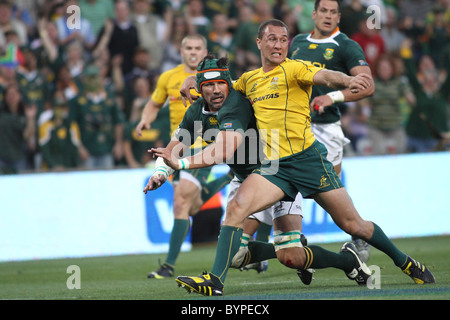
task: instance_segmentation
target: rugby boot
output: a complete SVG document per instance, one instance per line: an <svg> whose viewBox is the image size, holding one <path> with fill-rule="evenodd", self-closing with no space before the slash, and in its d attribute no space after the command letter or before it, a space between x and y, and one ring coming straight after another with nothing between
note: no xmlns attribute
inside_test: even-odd
<svg viewBox="0 0 450 320"><path fill-rule="evenodd" d="M306 270L299 269L297 270L297 274L302 282L303 284L308 285L311 283L314 278L313 279L313 274L315 271L314 269L310 268ZM302 235L301 233L300 239L301 243L303 246L307 246L307 240L303 233Z"/></svg>
<svg viewBox="0 0 450 320"><path fill-rule="evenodd" d="M435 283L435 280L433 275L426 266L408 256L405 266L402 270L403 272L412 278L415 283L420 284L431 283Z"/></svg>
<svg viewBox="0 0 450 320"><path fill-rule="evenodd" d="M266 260L264 261L258 262L246 265L245 267L239 269L242 271L245 270L252 270L252 269L256 270L258 274L262 272L263 274L268 268L268 261Z"/></svg>
<svg viewBox="0 0 450 320"><path fill-rule="evenodd" d="M345 242L339 252L349 252L354 255L355 259L355 264L354 268L350 273L346 273L347 277L351 280L355 280L359 285L366 285L367 281L371 275L371 271L370 270L365 263L361 261L361 260L354 244L350 242Z"/></svg>
<svg viewBox="0 0 450 320"><path fill-rule="evenodd" d="M353 238L352 239L354 244L359 255L361 261L365 263L369 260L370 256L370 245L365 241L361 239Z"/></svg>
<svg viewBox="0 0 450 320"><path fill-rule="evenodd" d="M147 277L150 279L163 279L171 277L173 277L174 273L174 268L168 264L166 263L163 264L159 266L161 267L157 270L149 273Z"/></svg>
<svg viewBox="0 0 450 320"><path fill-rule="evenodd" d="M200 277L177 276L176 280L178 287L182 287L186 289L189 293L193 292L201 294L205 296L223 296L223 286L218 286L212 282L213 278L217 283L221 283L220 279L213 274L204 272Z"/></svg>

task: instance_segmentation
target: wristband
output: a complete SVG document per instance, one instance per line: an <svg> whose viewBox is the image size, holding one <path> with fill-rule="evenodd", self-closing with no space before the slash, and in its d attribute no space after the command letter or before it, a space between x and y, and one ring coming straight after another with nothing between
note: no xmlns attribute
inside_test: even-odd
<svg viewBox="0 0 450 320"><path fill-rule="evenodd" d="M166 179L170 178L168 177L173 174L174 170L167 165L165 163L163 159L164 158L158 157L155 163L155 168L153 176L154 175L163 175Z"/></svg>
<svg viewBox="0 0 450 320"><path fill-rule="evenodd" d="M184 159L179 159L178 161L178 165L180 170L187 169L189 168L190 164L189 160L186 158L182 158Z"/></svg>
<svg viewBox="0 0 450 320"><path fill-rule="evenodd" d="M344 93L343 95L342 91L333 91L326 94L331 98L331 99L333 103L342 102L346 101L345 100Z"/></svg>

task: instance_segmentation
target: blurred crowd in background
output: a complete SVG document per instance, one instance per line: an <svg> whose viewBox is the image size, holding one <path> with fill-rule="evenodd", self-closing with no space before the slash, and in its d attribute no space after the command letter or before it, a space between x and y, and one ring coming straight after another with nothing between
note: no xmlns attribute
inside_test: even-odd
<svg viewBox="0 0 450 320"><path fill-rule="evenodd" d="M273 18L283 20L289 27L291 38L300 33L310 33L314 27L312 16L315 0L35 0L0 0L0 174L88 169L131 168L143 167L152 160L146 151L154 146L165 146L170 138L168 108L163 107L152 127L139 138L133 133L141 111L154 89L159 75L181 63L180 48L182 38L189 33L202 33L208 39L208 51L219 57L228 56L233 79L239 77L243 72L260 67L260 55L256 43L256 35L260 22ZM340 30L361 45L372 70L376 85L376 93L368 99L346 104L341 111L343 131L352 142L345 148L345 157L354 156L430 152L449 150L450 36L450 0L343 0ZM377 7L379 27L371 28L368 19L374 19L372 5ZM76 109L77 118L68 117Z"/></svg>

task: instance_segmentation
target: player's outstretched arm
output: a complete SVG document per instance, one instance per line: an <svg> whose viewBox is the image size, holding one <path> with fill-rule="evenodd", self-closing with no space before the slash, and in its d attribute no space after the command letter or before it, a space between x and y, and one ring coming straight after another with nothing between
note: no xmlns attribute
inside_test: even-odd
<svg viewBox="0 0 450 320"><path fill-rule="evenodd" d="M235 152L242 142L243 141L243 137L241 133L234 131L220 131L216 138L215 142L209 145L200 152L192 156L181 159L177 158L173 151L170 151L165 148L155 148L150 150L154 155L164 159L164 162L171 168L175 170L186 169L194 169L207 167L226 162L226 160L232 158Z"/></svg>
<svg viewBox="0 0 450 320"><path fill-rule="evenodd" d="M357 93L360 91L365 90L371 87L373 82L371 75L363 73L359 74L355 76L350 76L345 74L341 72L324 69L316 73L313 80L315 85L320 85L338 89L346 88L350 89L352 93Z"/></svg>
<svg viewBox="0 0 450 320"><path fill-rule="evenodd" d="M335 103L342 102L357 101L365 98L370 96L374 93L375 89L375 85L372 78L369 78L370 85L367 89L358 91L359 92L352 92L349 88L337 91L333 91L323 95L317 96L312 100L310 104L311 112L317 110L320 114L324 112L324 108L331 105ZM353 77L359 74L366 74L371 75L371 71L369 66L356 66L350 70L350 73Z"/></svg>
<svg viewBox="0 0 450 320"><path fill-rule="evenodd" d="M161 186L162 184L166 182L169 177L174 171L171 167L167 165L162 157L159 157L156 159L154 172L152 176L149 180L143 191L145 194L149 191L155 190ZM179 141L174 138L167 146L166 148L157 148L166 150L170 154L178 154L178 155L182 154L187 147ZM147 151L151 153L153 149ZM153 154L154 158L156 155L154 152Z"/></svg>
<svg viewBox="0 0 450 320"><path fill-rule="evenodd" d="M151 99L146 103L146 104L143 109L141 116L140 122L136 125L135 131L138 137L142 136L142 130L146 129L148 130L150 129L150 125L154 122L160 109L161 109L162 105L157 103Z"/></svg>

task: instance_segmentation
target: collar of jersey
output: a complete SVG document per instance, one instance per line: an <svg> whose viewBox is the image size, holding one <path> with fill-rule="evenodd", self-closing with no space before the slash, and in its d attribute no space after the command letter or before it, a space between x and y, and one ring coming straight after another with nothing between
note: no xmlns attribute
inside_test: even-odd
<svg viewBox="0 0 450 320"><path fill-rule="evenodd" d="M218 111L209 111L205 110L206 102L202 108L202 114L207 115L217 115L218 113Z"/></svg>
<svg viewBox="0 0 450 320"><path fill-rule="evenodd" d="M339 43L333 39L336 37L341 33L339 29L339 27L337 27L333 32L330 37L323 39L314 39L311 37L314 31L310 33L307 37L307 39L309 42L318 43L332 43L338 46L339 46Z"/></svg>

